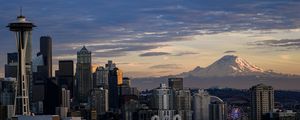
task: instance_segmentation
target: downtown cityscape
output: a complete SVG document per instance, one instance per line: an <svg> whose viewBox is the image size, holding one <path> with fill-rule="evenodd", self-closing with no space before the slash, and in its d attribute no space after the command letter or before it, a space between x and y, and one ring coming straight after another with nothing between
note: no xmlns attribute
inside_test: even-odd
<svg viewBox="0 0 300 120"><path fill-rule="evenodd" d="M31 14L22 7L18 10L18 14L6 14L0 22L2 26L0 30L1 57L0 84L0 120L300 120L300 79L299 54L300 22L300 16L294 18L294 9L298 10L299 2L291 1L239 2L231 1L234 6L226 7L229 3L203 1L199 2L179 0L171 1L167 0L162 2L162 5L157 4L157 0L144 2L101 2L102 7L111 11L101 11L103 19L96 21L97 17L87 14L91 12L83 1L77 1L66 4L60 4L60 9L73 13L73 11L66 10L68 5L74 6L74 14L86 15L70 20L68 15L56 20L61 20L62 24L57 21L51 23L38 21L38 19L49 20L58 16L60 14L38 18L32 17L37 15ZM131 12L138 14L133 8L141 7L142 17L130 16ZM206 9L218 9L216 8L227 9L231 12L218 11L207 12ZM68 22L72 23L73 33L68 29L63 29ZM121 14L114 13L124 6L127 11ZM58 31L53 32L45 32L45 26ZM86 26L81 26L82 22L88 24L91 20L96 22ZM122 26L116 30L111 30L113 25ZM246 8L250 6L259 8L258 11ZM289 18L293 19L286 23L280 19ZM13 1L2 8L14 6ZM148 4L158 5L158 7L148 8ZM266 70L253 64L254 63L264 67L271 70ZM123 20L128 17L138 21ZM46 6L41 12L50 11ZM81 2L83 6L75 13ZM94 28L101 24L104 28ZM225 18L221 23L218 17ZM251 20L241 19L248 16ZM210 42L200 41L207 38ZM237 13L243 9L245 13ZM110 13L117 16L111 18ZM275 10L282 8L281 12ZM148 14L156 16L151 18ZM195 52L202 49L201 53ZM134 37L129 36L134 33ZM82 14L84 10L88 11ZM76 31L77 27L80 31Z"/></svg>

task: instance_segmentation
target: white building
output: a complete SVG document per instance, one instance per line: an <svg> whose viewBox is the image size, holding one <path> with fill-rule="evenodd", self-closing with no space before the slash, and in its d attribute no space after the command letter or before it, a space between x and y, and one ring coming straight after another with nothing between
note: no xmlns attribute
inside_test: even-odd
<svg viewBox="0 0 300 120"><path fill-rule="evenodd" d="M162 110L168 110L172 108L173 102L173 94L171 90L165 85L167 84L160 84L160 87L154 90L153 91L153 106L155 109Z"/></svg>
<svg viewBox="0 0 300 120"><path fill-rule="evenodd" d="M209 108L210 100L210 96L207 92L203 90L199 90L198 92L193 95L192 104L193 116L193 120L209 120Z"/></svg>
<svg viewBox="0 0 300 120"><path fill-rule="evenodd" d="M173 90L169 89L166 85L167 84L160 84L160 87L154 90L153 91L153 108L156 109L157 109L157 115L152 116L151 120L181 120L181 116L176 114L174 108L173 110L174 94Z"/></svg>
<svg viewBox="0 0 300 120"><path fill-rule="evenodd" d="M66 107L66 108L70 109L70 90L68 90L64 88L62 88L61 95L61 99L62 103L61 101L61 107Z"/></svg>

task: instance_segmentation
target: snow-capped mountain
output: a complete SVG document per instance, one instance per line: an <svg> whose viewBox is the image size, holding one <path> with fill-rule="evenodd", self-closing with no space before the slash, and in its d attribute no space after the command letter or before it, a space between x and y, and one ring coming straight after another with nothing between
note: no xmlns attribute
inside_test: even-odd
<svg viewBox="0 0 300 120"><path fill-rule="evenodd" d="M226 87L239 88L243 89L247 89L253 85L261 83L267 84L279 89L299 89L300 79L300 75L294 75L288 74L278 73L271 71L266 71L256 66L237 56L233 55L226 55L221 58L205 68L199 67L199 66L190 71L181 73L182 74L157 77L140 78L134 79L133 84L135 86L141 87L144 89L150 89L154 86L158 86L160 82L161 83L167 83L168 78L173 77L184 77L184 86L192 88L209 88L213 86Z"/></svg>
<svg viewBox="0 0 300 120"><path fill-rule="evenodd" d="M180 74L183 76L192 76L207 77L212 76L216 77L227 76L234 76L253 75L259 75L263 73L264 73L263 69L251 64L245 60L237 56L233 55L225 55L227 56L223 56L223 57L207 67L206 68L196 67L194 70Z"/></svg>

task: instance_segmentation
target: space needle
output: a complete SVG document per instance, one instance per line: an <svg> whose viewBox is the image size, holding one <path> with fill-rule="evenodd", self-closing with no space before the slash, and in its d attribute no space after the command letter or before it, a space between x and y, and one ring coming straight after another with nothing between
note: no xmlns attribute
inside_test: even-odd
<svg viewBox="0 0 300 120"><path fill-rule="evenodd" d="M31 54L26 50L29 45L28 46L29 41L31 44L31 32L33 28L33 27L37 27L34 24L26 20L25 16L22 15L22 10L21 13L17 18L17 21L11 23L7 26L10 30L11 31L15 33L17 47L18 53L18 58L17 77L17 83L15 101L14 106L15 104L14 115L30 115L28 91L29 91L29 79L27 75L26 74L26 54Z"/></svg>

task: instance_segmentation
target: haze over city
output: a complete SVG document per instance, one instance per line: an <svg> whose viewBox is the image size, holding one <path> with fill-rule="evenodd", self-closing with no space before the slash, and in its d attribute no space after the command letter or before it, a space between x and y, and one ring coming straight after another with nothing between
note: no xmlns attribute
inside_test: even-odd
<svg viewBox="0 0 300 120"><path fill-rule="evenodd" d="M2 27L0 30L0 69L1 76L3 76L6 59L6 53L11 52L16 52L14 36L5 27L9 21L15 21L15 16L20 14L19 9L22 5L23 13L27 18L38 26L33 33L33 54L37 54L39 37L43 35L50 35L53 40L53 71L57 68L58 59L71 59L76 61L76 52L80 50L84 44L92 53L94 67L104 63L108 60L114 60L122 70L126 68L125 75L132 77L162 76L165 75L176 74L194 69L197 66L205 67L227 54L233 54L241 57L265 70L273 70L277 72L291 74L300 74L299 60L300 24L299 8L300 2L289 0L285 1L277 0L258 1L254 0L236 1L231 0L227 1L219 0L214 1L208 0L194 1L178 0L136 0L124 1L120 0L108 1L91 0L91 1L74 0L70 1L40 1L36 0L28 1L1 1L0 10L1 15L0 24Z"/></svg>

